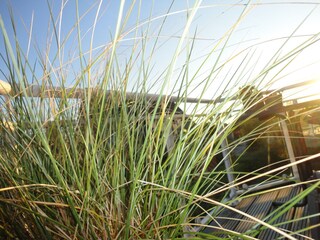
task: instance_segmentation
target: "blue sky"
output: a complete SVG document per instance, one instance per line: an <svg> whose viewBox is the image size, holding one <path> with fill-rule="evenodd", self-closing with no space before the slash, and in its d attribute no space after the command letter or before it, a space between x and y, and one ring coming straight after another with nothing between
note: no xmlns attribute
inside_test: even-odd
<svg viewBox="0 0 320 240"><path fill-rule="evenodd" d="M313 34L320 32L320 8L315 1L251 1L249 8L246 1L202 1L189 30L173 72L170 77L167 89L172 89L179 80L179 71L184 66L188 53L187 49L193 48L191 60L189 66L189 78L195 74L207 56L211 54L208 60L197 74L196 79L193 83L194 88L208 78L214 78L206 95L210 99L219 85L223 86L235 73L240 75L233 77L238 86L256 77L269 61L277 50L293 32L294 34L281 50L280 57L287 53L309 38ZM79 74L80 64L79 57L79 45L76 25L76 1L40 0L1 0L0 5L0 13L12 44L14 45L13 31L11 26L9 10L11 7L14 17L19 43L31 66L35 66L34 78L28 72L28 81L32 82L36 78L40 81L44 74L40 63L46 62L51 69L56 69L64 63L63 73L67 76L64 80L67 85L72 85ZM141 77L141 68L150 65L148 80L151 86L157 78L160 86L166 77L165 70L171 62L178 45L186 23L188 14L195 1L178 0L173 2L166 0L157 1L143 0L136 2L130 15L123 29L123 33L133 30L119 42L116 54L119 66L124 69L129 59L134 47L140 48L136 53L137 61L131 74L129 86L134 87ZM92 58L96 57L112 41L119 12L120 1L98 1L78 0L79 14L82 18L80 24L82 52L87 53L90 49L91 38L93 50ZM277 67L267 77L268 81L274 81L273 88L301 81L320 78L320 44L317 42L297 56L294 62L279 74ZM53 31L48 4L52 10L52 14L58 33L60 45L65 40L60 56L61 62L57 56L57 48L56 39L52 35ZM225 40L218 44L225 35L235 23L247 6L247 11L246 15L239 24L224 47ZM0 79L8 79L8 73L4 61L0 59ZM226 62L225 67L221 70L209 76L210 71L214 68L219 57L218 67ZM241 75L235 71L247 55L246 68L242 70ZM123 23L133 1L126 1L122 21ZM0 45L0 53L5 56L4 45L1 38ZM96 79L101 72L104 65L99 65L96 70ZM98 11L98 18L92 38L93 24ZM61 78L53 74L53 80L58 85ZM154 42L158 42L154 54L150 56ZM84 58L87 64L90 58L88 53ZM62 17L58 15L63 6ZM152 90L158 91L159 85ZM294 30L303 22L295 33ZM195 34L196 40L191 40ZM27 41L31 35L31 42ZM196 89L195 94L201 92ZM143 54L145 61L141 60ZM309 14L308 19L304 21Z"/></svg>

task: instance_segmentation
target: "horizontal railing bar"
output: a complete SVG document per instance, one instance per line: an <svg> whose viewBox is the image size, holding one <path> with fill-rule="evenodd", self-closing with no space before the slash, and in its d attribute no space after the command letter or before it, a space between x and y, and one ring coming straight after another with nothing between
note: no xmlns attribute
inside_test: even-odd
<svg viewBox="0 0 320 240"><path fill-rule="evenodd" d="M94 88L90 90L86 88L80 89L82 88L73 88L51 87L45 87L38 85L32 85L27 87L25 92L27 97L32 97L55 98L62 98L64 97L77 99L81 99L85 98L85 95L90 93L94 95L101 91ZM165 95L153 94L145 94L139 93L127 92L126 95L127 100L133 100L140 97L143 97L151 101L156 101L160 98L165 99L172 102L179 102L181 101L191 103L202 103L207 104L216 102L216 100L210 99L189 98ZM118 92L107 90L106 93L107 97ZM24 91L16 92L10 95L21 95Z"/></svg>
<svg viewBox="0 0 320 240"><path fill-rule="evenodd" d="M86 94L90 93L93 94L97 94L99 90L96 88L92 88L91 90L87 88L75 88L53 87L47 87L40 85L31 85L27 87L25 92L21 90L13 92L9 83L0 80L0 95L7 95L9 94L15 96L22 95L22 93L26 94L26 97L32 97L55 98L61 98L68 97L66 98L84 99ZM156 101L160 98L173 102L201 103L202 104L210 104L222 102L227 100L232 101L237 100L237 97L223 98L218 97L217 99L205 99L185 97L181 97L165 95L153 94L147 94L127 92L125 97L129 100L133 100L139 97L143 97L151 101ZM277 90L273 90L261 91L261 94L268 94L277 92L281 92L295 88L307 85L314 84L317 80L309 80L303 82L283 87ZM106 92L107 95L111 95L117 92L108 90Z"/></svg>
<svg viewBox="0 0 320 240"><path fill-rule="evenodd" d="M243 189L237 190L237 193L238 195L251 193L269 189L271 188L283 186L298 181L298 178L297 178L293 176L287 179L273 181L269 181L265 183L258 185L259 184L254 185L250 185L247 189Z"/></svg>

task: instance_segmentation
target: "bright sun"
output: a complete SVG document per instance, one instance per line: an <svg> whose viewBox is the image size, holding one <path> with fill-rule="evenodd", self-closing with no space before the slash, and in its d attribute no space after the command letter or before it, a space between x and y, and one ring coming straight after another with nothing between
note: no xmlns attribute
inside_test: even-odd
<svg viewBox="0 0 320 240"><path fill-rule="evenodd" d="M304 101L302 102L318 99L320 99L320 78L316 79L318 80L308 80L301 83L304 84L300 86L289 90L284 92L284 96L286 100L291 100L295 99L299 101Z"/></svg>
<svg viewBox="0 0 320 240"><path fill-rule="evenodd" d="M301 87L297 93L298 94L303 98L306 100L320 99L320 78L317 79L312 81L312 82Z"/></svg>

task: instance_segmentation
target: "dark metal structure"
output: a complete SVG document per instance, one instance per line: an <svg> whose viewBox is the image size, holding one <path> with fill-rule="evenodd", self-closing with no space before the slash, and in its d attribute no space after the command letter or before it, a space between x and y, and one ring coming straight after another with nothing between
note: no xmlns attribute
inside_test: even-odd
<svg viewBox="0 0 320 240"><path fill-rule="evenodd" d="M293 237L297 239L320 239L320 194L318 188L310 189L311 183L318 182L320 178L320 173L314 163L319 160L319 156L309 161L299 162L299 160L304 158L310 154L306 145L307 136L304 136L301 121L307 117L308 124L319 124L319 116L320 100L315 100L298 103L283 105L280 91L272 95L272 100L265 100L263 104L259 104L259 108L264 106L264 110L257 114L257 108L251 108L244 114L243 118L248 118L253 114L262 121L268 118L275 117L279 117L284 138L285 138L287 151L292 165L292 175L286 180L268 182L258 185L246 186L244 190L237 188L230 198L229 204L234 205L234 209L243 212L272 225L286 232L296 232ZM276 239L281 236L275 231L271 229L267 229L239 213L225 208L217 207L209 213L214 217L213 221L210 217L202 219L202 223L209 222L210 227L201 230L205 233L224 238L228 238L228 232L246 233L259 239ZM303 200L292 205L292 199L304 190L306 194ZM273 102L269 107L265 107L269 102ZM320 144L317 151L320 152ZM230 175L232 175L232 169L230 169ZM221 233L222 229L226 232Z"/></svg>
<svg viewBox="0 0 320 240"><path fill-rule="evenodd" d="M245 118L254 114L256 118L263 120L278 116L292 169L292 175L285 180L267 182L257 185L242 187L232 187L235 182L235 177L233 173L232 166L227 147L223 151L224 159L229 183L231 187L228 201L234 208L266 222L270 223L278 228L291 232L298 232L293 237L300 239L306 239L306 237L313 239L320 239L320 230L319 205L320 197L318 189L309 189L308 181L318 181L320 174L314 166L311 161L302 162L296 165L295 163L309 154L301 124L301 119L306 117L309 124L319 124L319 114L320 100L314 100L305 102L290 104L283 104L282 92L292 88L302 86L302 84L297 84L283 88L277 91L262 92L261 94L267 96L255 107L249 108L242 117ZM200 228L195 230L221 237L228 238L228 231L243 233L251 232L251 234L259 239L275 239L279 237L278 233L271 229L267 229L241 214L226 208L216 207L208 215L216 216L213 220L209 216L201 218L199 223L208 224L211 226L204 229ZM53 88L43 90L40 86L34 86L23 92L28 96L37 97L53 97L58 98L62 96L69 96L73 98L83 98L87 90L70 88L70 89ZM194 98L180 99L176 97L161 96L154 94L145 94L145 98L149 101L159 101L160 96L165 101L170 103L169 106L174 107L182 101L193 103L202 103L206 104L219 102L222 99L212 100L201 100ZM299 193L306 190L310 191L303 200L292 205L288 206L287 201L293 198ZM135 100L138 94L128 93L126 97L130 100ZM167 147L169 150L174 142L169 138ZM259 194L250 195L253 192L261 192L265 190L270 190ZM304 231L309 226L315 226L313 229ZM227 146L228 142L224 142L222 146ZM178 110L177 113L183 115L182 111ZM298 221L292 221L292 219L302 219ZM290 209L287 211L283 211L284 208ZM223 234L220 229L225 229ZM304 216L312 216L305 219ZM108 92L105 94L112 94L112 92ZM256 109L263 107L263 110ZM317 161L316 157L313 161Z"/></svg>

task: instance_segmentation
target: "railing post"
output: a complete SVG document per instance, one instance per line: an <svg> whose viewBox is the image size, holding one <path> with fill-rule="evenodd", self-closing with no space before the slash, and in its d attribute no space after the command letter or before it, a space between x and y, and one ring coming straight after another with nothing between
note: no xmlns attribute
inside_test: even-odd
<svg viewBox="0 0 320 240"><path fill-rule="evenodd" d="M224 162L227 174L227 176L229 184L234 185L235 180L233 172L232 162L230 157L230 153L227 150L228 144L227 139L224 139L221 145L223 157ZM237 196L237 190L235 187L231 187L230 192L230 196L229 194L230 199L232 199Z"/></svg>
<svg viewBox="0 0 320 240"><path fill-rule="evenodd" d="M290 137L290 136L287 124L285 119L281 119L280 123L283 132L286 145L287 150L288 152L289 158L291 163L295 163L296 161L296 160L292 144ZM300 179L300 177L297 165L293 165L292 168L292 172L295 179Z"/></svg>

